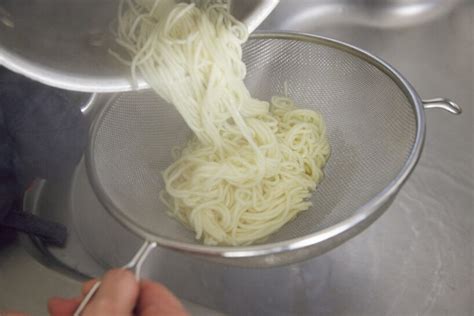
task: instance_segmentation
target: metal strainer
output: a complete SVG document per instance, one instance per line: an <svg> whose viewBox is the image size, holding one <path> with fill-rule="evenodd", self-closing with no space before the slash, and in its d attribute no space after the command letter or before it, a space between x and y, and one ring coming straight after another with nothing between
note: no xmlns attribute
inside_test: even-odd
<svg viewBox="0 0 474 316"><path fill-rule="evenodd" d="M233 265L260 267L293 263L325 252L360 232L375 220L390 204L402 185L414 168L421 153L425 132L424 106L443 108L455 114L462 112L457 105L446 99L422 101L412 87L398 72L381 60L359 49L337 41L310 35L290 33L254 34L244 48L244 58L248 71L246 83L253 96L268 101L272 95L283 94L284 82L288 83L289 93L299 107L319 110L325 119L332 153L325 171L326 177L312 197L313 207L301 214L261 244L242 247L226 247L206 246L195 240L194 234L166 214L166 209L158 197L164 186L161 173L172 161L171 151L174 146L184 144L191 134L184 121L172 105L165 102L152 91L130 92L116 95L102 110L95 122L87 155L88 172L99 199L119 222L146 240L162 246L202 256Z"/></svg>

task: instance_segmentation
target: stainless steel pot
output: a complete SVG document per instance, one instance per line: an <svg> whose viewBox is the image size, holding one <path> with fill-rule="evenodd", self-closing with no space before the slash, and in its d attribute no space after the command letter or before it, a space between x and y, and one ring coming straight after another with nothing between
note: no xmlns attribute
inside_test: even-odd
<svg viewBox="0 0 474 316"><path fill-rule="evenodd" d="M110 28L117 14L118 0L44 0L40 1L18 0L5 0L0 3L0 64L16 72L48 85L70 90L92 92L112 92L132 90L129 69L114 58L107 51L115 45ZM232 10L233 14L247 25L250 31L255 30L277 5L279 0L240 0L233 3ZM141 79L137 85L141 88L146 88L146 83Z"/></svg>

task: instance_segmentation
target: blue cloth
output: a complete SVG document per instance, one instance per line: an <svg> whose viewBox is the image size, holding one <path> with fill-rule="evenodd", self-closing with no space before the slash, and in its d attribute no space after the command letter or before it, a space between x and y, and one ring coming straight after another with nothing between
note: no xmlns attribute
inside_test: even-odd
<svg viewBox="0 0 474 316"><path fill-rule="evenodd" d="M11 201L7 198L13 196L17 196L21 193L21 189L18 185L14 168L13 169L12 154L12 146L8 132L6 126L4 116L0 106L0 220L2 217L2 210L11 205Z"/></svg>
<svg viewBox="0 0 474 316"><path fill-rule="evenodd" d="M81 157L87 142L88 127L78 105L69 97L70 93L38 83L4 69L0 67L0 223L5 222L7 217L13 210L14 201L20 199L24 191L34 178L42 178L52 180L57 180L70 175ZM34 232L36 228L34 219L30 216L22 223L18 214L14 214L14 226L26 232ZM44 229L54 229L54 225ZM39 225L45 221L38 221Z"/></svg>

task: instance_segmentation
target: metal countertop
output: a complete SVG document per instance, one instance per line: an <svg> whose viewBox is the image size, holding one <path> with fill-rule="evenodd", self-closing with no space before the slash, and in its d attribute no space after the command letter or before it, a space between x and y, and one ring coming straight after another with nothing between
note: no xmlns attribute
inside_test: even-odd
<svg viewBox="0 0 474 316"><path fill-rule="evenodd" d="M387 212L363 233L339 247L321 256L299 264L263 270L234 268L189 260L169 260L150 274L164 282L181 297L216 310L235 315L449 315L473 315L474 245L474 176L473 127L474 1L411 1L415 3L432 3L434 7L413 6L403 12L396 4L410 1L382 1L377 5L364 7L364 2L309 0L293 1L285 0L260 28L302 31L335 38L356 45L381 57L397 68L414 86L423 98L450 97L463 107L463 115L455 117L439 111L427 111L427 136L423 154L417 167ZM0 251L0 308L15 308L32 312L36 315L43 314L47 297L54 295L73 295L79 286L79 282L60 271L46 268L25 251L21 243L16 243ZM207 314L207 310L196 306L195 314ZM383 7L382 2L391 4Z"/></svg>

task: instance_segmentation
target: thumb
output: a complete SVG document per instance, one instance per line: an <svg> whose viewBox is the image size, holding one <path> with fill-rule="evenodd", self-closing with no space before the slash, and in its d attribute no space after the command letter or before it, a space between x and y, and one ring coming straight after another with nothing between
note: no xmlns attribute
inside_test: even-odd
<svg viewBox="0 0 474 316"><path fill-rule="evenodd" d="M132 272L122 269L114 269L106 273L103 278L99 290L85 309L83 315L85 316L106 315L131 315L135 306L139 291L139 286Z"/></svg>
<svg viewBox="0 0 474 316"><path fill-rule="evenodd" d="M140 295L137 307L138 316L187 316L188 314L180 302L167 288L160 284L145 280L140 282Z"/></svg>
<svg viewBox="0 0 474 316"><path fill-rule="evenodd" d="M48 300L48 308L49 314L53 316L57 316L72 315L80 303L80 299L78 298L67 299L54 297ZM8 315L7 313L7 316L14 316L12 315Z"/></svg>

